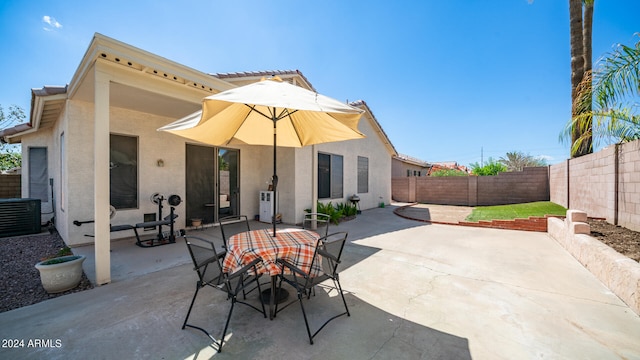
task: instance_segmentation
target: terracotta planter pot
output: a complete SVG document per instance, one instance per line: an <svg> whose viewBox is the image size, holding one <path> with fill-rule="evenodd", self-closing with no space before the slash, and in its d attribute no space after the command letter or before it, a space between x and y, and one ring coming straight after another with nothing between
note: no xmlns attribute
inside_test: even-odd
<svg viewBox="0 0 640 360"><path fill-rule="evenodd" d="M85 256L81 255L70 255L58 258L62 260L69 260L64 262L53 264L43 264L50 260L40 262L34 266L39 270L42 284L45 290L49 293L58 293L75 288L81 282L83 271L82 265L85 260Z"/></svg>
<svg viewBox="0 0 640 360"><path fill-rule="evenodd" d="M195 219L191 219L191 225L195 227L198 227L202 225L202 220L200 219L193 218Z"/></svg>

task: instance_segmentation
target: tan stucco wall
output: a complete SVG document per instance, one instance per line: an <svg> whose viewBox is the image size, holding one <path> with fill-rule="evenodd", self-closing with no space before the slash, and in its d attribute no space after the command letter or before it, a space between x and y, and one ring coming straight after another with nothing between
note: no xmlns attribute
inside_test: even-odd
<svg viewBox="0 0 640 360"><path fill-rule="evenodd" d="M185 151L188 140L169 133L156 131L156 129L176 120L124 109L112 108L110 113L111 121L110 133L133 136L138 136L139 176L139 209L119 210L110 223L115 224L135 224L143 221L143 213L157 213L157 206L149 200L153 193L158 192L168 196L176 194L186 201L185 190ZM252 217L259 212L258 191L267 189L267 182L270 178L272 170L272 153L270 147L229 146L240 151L240 185L241 189L240 212ZM83 173L84 180L77 178L69 180L70 188L83 195L70 197L69 208L74 209L74 215L69 217L69 223L75 220L83 220L82 214L93 214L93 183L85 180L93 178L92 126L84 124L86 135L73 137L82 141L73 145L76 148L88 148L87 151L78 151L70 162L77 166L69 169L69 173ZM80 227L73 226L68 239L73 244L92 242L84 234L93 232L91 224L87 224ZM81 118L93 114L92 104L76 102L74 117ZM176 221L176 228L184 228L186 224L185 205L175 207L179 217ZM115 239L133 236L133 231L112 232L110 238ZM164 167L157 167L157 159L164 160ZM166 205L162 215L168 215L169 209ZM138 231L144 235L143 230Z"/></svg>
<svg viewBox="0 0 640 360"><path fill-rule="evenodd" d="M158 133L155 129L173 120L149 114L112 107L110 113L110 133L138 137L138 155L139 209L119 210L111 221L112 225L140 223L144 220L143 213L157 213L157 207L149 200L154 191L167 195L177 194L184 198L184 147L174 146L178 143L167 133ZM71 224L75 220L84 221L93 219L94 196L93 135L93 104L79 101L68 101L66 122L70 125L65 130L67 165L67 195L63 204L64 210L59 227L67 227L63 235L70 245L75 245L93 242L92 238L84 236L93 233L93 224L85 224L79 227ZM111 239L133 236L133 231L111 233ZM176 211L184 222L184 207L177 206ZM164 159L165 167L158 167L155 162L159 159ZM169 208L165 207L164 214L168 214Z"/></svg>
<svg viewBox="0 0 640 360"><path fill-rule="evenodd" d="M31 140L27 143L22 145L22 158L21 197L26 198L30 197L29 190L29 147L47 147L48 177L54 179L54 187L57 182L55 178L59 163L59 158L58 151L52 148L52 141L59 141L52 138L54 129L50 128L43 131L36 132L24 135ZM42 223L48 221L52 216L53 204L51 197L51 188L49 188L48 195L48 201L41 202Z"/></svg>
<svg viewBox="0 0 640 360"><path fill-rule="evenodd" d="M392 177L394 178L403 177L407 177L407 170L411 170L411 176L413 176L413 171L420 172L420 176L427 176L428 168L421 166L405 162L395 158L392 158Z"/></svg>
<svg viewBox="0 0 640 360"><path fill-rule="evenodd" d="M25 148L32 146L44 146L48 148L50 175L54 180L54 188L58 215L56 225L60 233L68 244L74 246L93 242L93 238L85 235L94 233L93 224L73 225L74 220L84 221L93 219L94 203L94 168L93 125L94 107L92 103L70 100L60 119L53 128L24 136L23 141ZM312 207L312 189L316 180L313 165L318 152L342 155L344 160L344 198L331 200L334 204L347 201L348 197L357 192L357 156L369 157L369 193L359 194L361 209L376 207L380 201L390 202L391 155L368 120L363 116L359 128L368 138L299 148L278 148L277 155L279 182L278 190L279 212L283 214L283 222L292 224L301 222L305 209ZM148 199L157 191L167 196L177 194L185 201L185 151L187 140L168 133L155 131L175 119L119 108L112 107L110 111L110 133L138 137L138 153L139 209L119 210L111 221L112 225L143 223L143 213L157 213L157 206ZM240 212L252 218L259 213L258 191L267 190L273 171L273 148L268 146L229 146L240 150L240 185L241 189ZM60 170L60 135L65 132L66 169ZM175 211L179 216L176 222L176 228L186 227L185 206L178 206ZM110 233L111 240L134 236L133 230ZM28 189L28 172L24 172L23 189ZM61 184L60 175L63 170L66 175L66 184ZM163 159L164 167L157 167L157 159ZM170 211L167 205L163 210L165 215ZM146 233L140 228L141 235Z"/></svg>
<svg viewBox="0 0 640 360"><path fill-rule="evenodd" d="M68 100L60 117L53 127L23 136L23 146L44 146L48 147L50 175L53 179L57 211L56 225L65 242L73 246L92 243L94 238L85 236L94 233L93 224L73 225L74 220L85 221L94 219L94 103L77 100ZM312 192L316 181L317 153L321 152L342 155L344 160L344 196L340 199L330 199L334 203L346 202L348 197L357 192L357 157L362 156L369 158L369 193L357 194L361 197L360 208L365 209L375 207L382 201L388 204L391 198L391 150L385 144L369 113L365 113L358 127L368 138L299 148L277 148L277 172L279 176L278 197L278 211L283 214L283 222L291 224L300 223L305 209L314 207ZM185 200L185 150L188 140L156 129L177 119L112 106L110 110L110 133L138 137L138 173L139 205L138 209L118 210L114 218L110 220L111 225L134 224L144 221L144 213L157 213L157 206L148 199L157 192L167 196L176 194ZM252 218L259 213L258 191L267 190L273 171L273 148L269 146L246 146L228 146L240 150L240 212ZM176 207L178 229L186 226L185 205ZM65 169L60 168L60 136L65 133ZM110 233L111 240L134 236L133 230ZM28 188L28 171L23 175L23 191ZM159 159L163 159L164 167L156 166ZM64 171L66 183L62 184L61 175ZM170 209L166 205L163 215L167 215Z"/></svg>
<svg viewBox="0 0 640 360"><path fill-rule="evenodd" d="M391 163L392 155L384 144L378 133L368 118L369 114L365 113L359 123L359 130L367 136L363 139L353 140L315 145L316 152L328 153L343 156L344 175L343 184L343 198L320 200L324 202L330 201L334 204L346 202L351 195L356 194L360 197L360 208L363 210L377 207L381 201L388 205L391 200ZM296 171L297 187L295 214L296 222L301 222L306 208L313 208L310 189L315 179L311 179L312 175L310 163L313 159L310 146L306 153L302 152L300 156L296 158L298 166ZM367 157L369 161L369 191L365 193L357 193L357 156Z"/></svg>

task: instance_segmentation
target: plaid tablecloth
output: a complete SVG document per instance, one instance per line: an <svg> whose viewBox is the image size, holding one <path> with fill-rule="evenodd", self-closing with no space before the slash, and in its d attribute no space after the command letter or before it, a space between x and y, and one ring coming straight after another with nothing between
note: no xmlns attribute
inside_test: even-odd
<svg viewBox="0 0 640 360"><path fill-rule="evenodd" d="M280 269L275 259L283 259L298 267L305 272L309 271L319 236L316 232L300 229L283 229L277 230L275 239L271 229L262 229L237 234L229 238L227 252L223 264L223 271L231 272L261 256L262 261L257 268L258 273L274 276L280 273ZM320 261L316 261L311 275L321 274Z"/></svg>

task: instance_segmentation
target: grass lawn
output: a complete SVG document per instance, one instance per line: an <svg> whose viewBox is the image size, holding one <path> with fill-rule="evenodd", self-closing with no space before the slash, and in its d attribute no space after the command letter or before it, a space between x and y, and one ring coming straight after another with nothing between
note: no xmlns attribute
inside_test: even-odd
<svg viewBox="0 0 640 360"><path fill-rule="evenodd" d="M527 218L531 216L560 215L566 215L566 209L560 205L550 202L533 202L531 203L491 206L484 206L476 207L466 219L466 221L476 222L482 220L493 220L504 219L506 220L518 218Z"/></svg>

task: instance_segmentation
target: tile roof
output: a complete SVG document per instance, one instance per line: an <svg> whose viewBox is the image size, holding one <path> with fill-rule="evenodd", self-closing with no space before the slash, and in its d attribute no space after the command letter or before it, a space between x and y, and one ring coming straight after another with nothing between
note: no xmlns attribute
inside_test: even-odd
<svg viewBox="0 0 640 360"><path fill-rule="evenodd" d="M221 73L211 73L210 75L222 80L229 79L233 79L251 77L260 77L276 75L280 76L285 75L295 75L299 76L308 84L312 91L318 92L312 85L307 78L303 75L301 71L297 70L266 70L262 71L247 71L243 72Z"/></svg>
<svg viewBox="0 0 640 360"><path fill-rule="evenodd" d="M45 128L52 123L59 115L65 100L56 98L56 99L46 104L43 103L44 110L40 123L35 124L31 121L34 119L33 113L35 108L36 99L51 96L66 94L68 86L50 86L48 85L41 88L36 88L32 89L31 105L29 121L25 123L18 124L12 127L0 129L0 142L9 142L8 137L31 130L36 126L36 128L41 127Z"/></svg>
<svg viewBox="0 0 640 360"><path fill-rule="evenodd" d="M406 162L413 163L420 166L429 167L431 164L426 161L407 155L398 153L398 154L395 158L401 161Z"/></svg>

